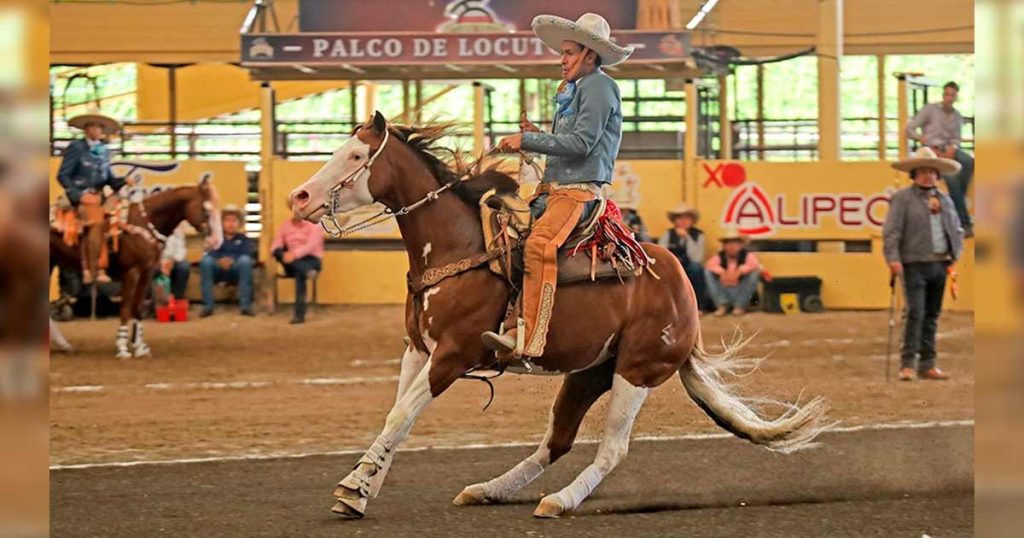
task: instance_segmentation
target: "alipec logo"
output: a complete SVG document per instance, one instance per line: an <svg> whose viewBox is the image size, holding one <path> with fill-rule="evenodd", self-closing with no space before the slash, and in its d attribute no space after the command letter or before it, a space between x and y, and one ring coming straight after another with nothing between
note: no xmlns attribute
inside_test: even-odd
<svg viewBox="0 0 1024 538"><path fill-rule="evenodd" d="M734 227L742 233L754 237L769 236L780 230L789 229L817 229L830 220L841 228L855 229L862 228L879 228L883 225L890 195L889 191L867 195L855 192L843 193L828 193L808 192L795 197L784 194L771 195L764 187L755 181L747 179L746 169L740 163L705 163L703 167L707 175L702 188L714 188L733 189L722 208L721 221L724 226Z"/></svg>

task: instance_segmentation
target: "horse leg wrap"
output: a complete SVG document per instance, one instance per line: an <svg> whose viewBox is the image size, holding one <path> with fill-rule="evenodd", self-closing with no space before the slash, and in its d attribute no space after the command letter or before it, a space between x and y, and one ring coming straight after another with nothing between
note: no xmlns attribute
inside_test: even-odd
<svg viewBox="0 0 1024 538"><path fill-rule="evenodd" d="M129 335L129 329L128 325L121 325L118 329L116 338L117 358L122 359L126 359L131 358L131 354L128 349Z"/></svg>
<svg viewBox="0 0 1024 538"><path fill-rule="evenodd" d="M133 320L134 331L132 343L135 358L137 358L146 356L150 354L150 349L143 339L143 326L141 320Z"/></svg>
<svg viewBox="0 0 1024 538"><path fill-rule="evenodd" d="M378 495L393 459L394 452L390 443L384 440L379 436L373 443L370 448L360 461L360 463L371 463L376 466L377 471L371 476L369 494L376 499Z"/></svg>

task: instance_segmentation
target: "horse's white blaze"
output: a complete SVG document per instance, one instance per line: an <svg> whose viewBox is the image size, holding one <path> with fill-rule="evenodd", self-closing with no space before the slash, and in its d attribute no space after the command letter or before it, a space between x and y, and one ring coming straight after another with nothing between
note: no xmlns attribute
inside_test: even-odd
<svg viewBox="0 0 1024 538"><path fill-rule="evenodd" d="M441 290L440 285L430 288L424 292L423 297L423 312L425 313L429 308L429 298L434 295L438 294Z"/></svg>
<svg viewBox="0 0 1024 538"><path fill-rule="evenodd" d="M421 255L423 259L424 264L428 266L428 257L432 250L432 244L429 242L427 242L424 247Z"/></svg>
<svg viewBox="0 0 1024 538"><path fill-rule="evenodd" d="M207 240L210 248L214 250L218 249L223 243L223 236L222 219L219 207L211 201L208 200L203 203L207 213L208 224L210 232L209 236Z"/></svg>
<svg viewBox="0 0 1024 538"><path fill-rule="evenodd" d="M594 462L590 465L570 484L558 492L542 499L542 504L555 503L565 510L574 510L594 490L613 468L623 460L628 452L629 438L634 421L648 394L650 389L633 385L617 373L614 377L604 433Z"/></svg>
<svg viewBox="0 0 1024 538"><path fill-rule="evenodd" d="M409 344L401 360L401 369L395 405L398 401L407 390L411 382L420 372L428 359L428 355L419 351L413 346Z"/></svg>
<svg viewBox="0 0 1024 538"><path fill-rule="evenodd" d="M306 216L313 214L326 202L330 190L367 161L370 155L370 146L354 136L347 140L315 174L293 192L304 190L310 195L309 204L305 207ZM343 188L339 194L339 211L346 212L373 203L368 184L371 175L369 170L363 170L349 187Z"/></svg>

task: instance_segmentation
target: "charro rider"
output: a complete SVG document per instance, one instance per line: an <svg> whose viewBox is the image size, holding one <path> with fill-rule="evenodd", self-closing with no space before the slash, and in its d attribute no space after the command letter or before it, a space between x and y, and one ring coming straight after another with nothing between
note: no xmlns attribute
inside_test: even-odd
<svg viewBox="0 0 1024 538"><path fill-rule="evenodd" d="M104 186L110 186L116 193L125 183L124 178L117 177L111 172L109 150L105 142L106 137L116 133L121 125L117 120L97 112L91 112L73 117L67 122L71 126L84 131L84 137L71 142L63 152L61 164L58 173L58 180L65 190L68 201L77 211L87 229L83 249L83 283L89 284L94 281L103 283L111 281L106 272L108 260L103 224L104 214L102 194Z"/></svg>
<svg viewBox="0 0 1024 538"><path fill-rule="evenodd" d="M557 281L557 250L568 238L582 216L601 197L601 186L611 182L615 160L621 141L622 110L620 92L616 82L600 68L624 62L634 50L630 47L621 47L611 41L609 24L601 15L587 13L574 22L557 16L539 15L531 23L535 33L548 47L561 52L562 81L555 99L557 105L552 133L544 133L525 118L521 124L523 132L501 139L499 149L508 152L523 150L548 155L545 172L531 205L534 215L540 213L525 244L524 253L525 274L522 295L522 309L525 326L524 336L514 328L502 335L487 331L482 335L485 345L506 356L517 349L517 337L523 337L522 355L533 358L543 355Z"/></svg>

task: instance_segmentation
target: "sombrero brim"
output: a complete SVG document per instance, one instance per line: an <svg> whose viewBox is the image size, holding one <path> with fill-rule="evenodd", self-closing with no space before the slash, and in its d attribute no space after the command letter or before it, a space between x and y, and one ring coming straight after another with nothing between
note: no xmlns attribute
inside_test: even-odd
<svg viewBox="0 0 1024 538"><path fill-rule="evenodd" d="M892 164L892 167L900 171L909 172L915 169L922 168L933 168L939 171L940 174L949 174L959 172L961 168L961 164L955 160L938 157L933 158L913 158L902 160Z"/></svg>
<svg viewBox="0 0 1024 538"><path fill-rule="evenodd" d="M90 113L76 116L68 120L69 126L84 130L86 125L93 123L101 125L105 133L110 134L116 133L120 127L120 123L116 120L106 115Z"/></svg>
<svg viewBox="0 0 1024 538"><path fill-rule="evenodd" d="M573 21L560 17L549 15L542 15L534 18L532 28L536 36L542 40L549 48L555 51L560 51L562 42L568 40L579 43L585 47L595 51L600 56L602 66L613 66L626 60L634 51L633 47L622 47L591 32L579 26Z"/></svg>

